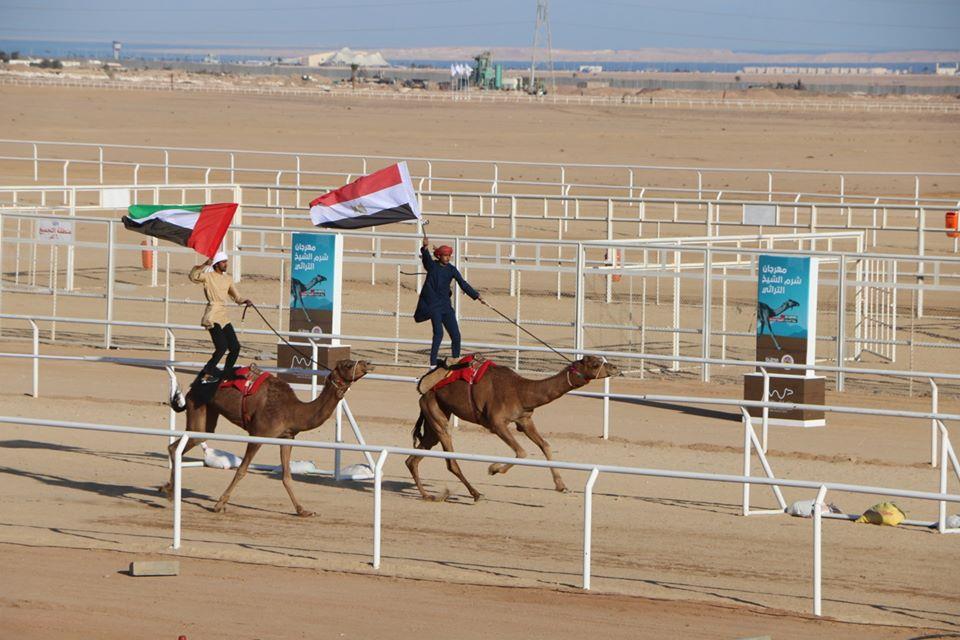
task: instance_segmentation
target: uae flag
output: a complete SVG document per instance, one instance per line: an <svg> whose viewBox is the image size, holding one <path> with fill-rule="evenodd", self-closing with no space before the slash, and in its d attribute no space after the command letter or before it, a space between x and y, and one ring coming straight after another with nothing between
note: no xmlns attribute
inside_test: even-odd
<svg viewBox="0 0 960 640"><path fill-rule="evenodd" d="M355 229L408 220L415 220L421 217L416 197L405 162L401 162L358 179L347 185L318 197L310 203L311 220L315 226L344 229Z"/></svg>
<svg viewBox="0 0 960 640"><path fill-rule="evenodd" d="M128 208L128 215L122 218L125 227L130 230L192 248L199 253L212 258L220 248L226 232L238 207L237 203L220 203L203 205L133 205Z"/></svg>

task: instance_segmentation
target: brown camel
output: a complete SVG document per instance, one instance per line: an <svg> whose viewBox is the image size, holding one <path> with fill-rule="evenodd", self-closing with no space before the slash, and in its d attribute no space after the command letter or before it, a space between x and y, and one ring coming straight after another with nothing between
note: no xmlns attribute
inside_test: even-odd
<svg viewBox="0 0 960 640"><path fill-rule="evenodd" d="M431 390L420 397L421 412L413 431L414 448L429 450L439 442L445 451L453 451L452 438L448 428L448 421L451 414L484 427L502 439L514 452L519 459L527 456L509 429L510 423L515 423L518 431L523 433L540 448L547 460L553 459L550 446L537 430L532 419L534 410L553 401L572 390L586 385L589 381L620 374L618 368L599 357L587 355L547 379L533 380L523 378L507 367L492 365L484 376L472 386L460 379L437 390ZM438 500L426 492L419 477L418 468L422 456L410 455L405 462L423 498L427 500ZM476 502L482 496L465 478L456 460L448 458L447 467L465 486ZM489 475L507 472L513 464L490 464ZM551 469L556 491L567 491L558 471Z"/></svg>
<svg viewBox="0 0 960 640"><path fill-rule="evenodd" d="M353 382L357 381L374 368L366 361L340 360L330 373L320 395L311 402L301 402L287 383L274 376L267 378L255 393L243 400L242 407L245 416L241 417L241 392L234 387L220 388L206 404L199 402L192 388L184 400L178 387L170 401L171 406L176 412L187 411L187 430L214 433L220 414L252 436L259 437L293 439L299 433L317 428L328 419ZM214 507L215 512L225 511L230 495L244 475L262 444L249 443L233 479ZM282 482L299 516L308 517L315 514L304 509L294 495L290 467L291 446L281 446ZM172 470L170 481L160 489L168 498L172 497L173 475ZM204 440L190 439L185 446L184 453ZM173 442L168 448L172 463L178 442Z"/></svg>

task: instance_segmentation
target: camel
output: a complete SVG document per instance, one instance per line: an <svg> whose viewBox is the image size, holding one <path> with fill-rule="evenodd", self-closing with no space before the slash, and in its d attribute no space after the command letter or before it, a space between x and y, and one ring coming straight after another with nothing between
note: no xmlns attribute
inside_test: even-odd
<svg viewBox="0 0 960 640"><path fill-rule="evenodd" d="M326 281L326 277L319 273L306 284L295 278L291 278L290 292L291 294L291 300L290 309L297 308L298 302L301 309L306 313L302 297L304 293L312 289L317 285ZM309 316L306 317L309 321Z"/></svg>
<svg viewBox="0 0 960 640"><path fill-rule="evenodd" d="M762 302L758 302L757 307L758 336L764 334L764 329L768 330L777 350L783 351L773 331L770 319L779 315L789 309L799 306L799 302L789 299L776 309L771 308L770 306Z"/></svg>
<svg viewBox="0 0 960 640"><path fill-rule="evenodd" d="M220 414L252 436L260 437L294 439L298 433L317 428L327 420L352 384L374 369L367 361L340 360L332 369L319 396L311 402L301 402L287 383L274 376L267 377L256 392L241 401L241 392L233 387L219 388L205 404L197 398L204 396L192 388L184 399L178 385L170 400L170 406L177 412L187 411L187 431L214 433ZM214 507L215 512L224 512L232 492L244 475L262 444L249 443L233 479ZM291 446L280 446L282 481L298 516L307 517L315 515L301 506L293 492L290 466ZM172 470L170 481L159 490L172 499L173 474ZM191 438L185 446L184 453L204 440ZM172 463L177 445L174 441L168 448Z"/></svg>
<svg viewBox="0 0 960 640"><path fill-rule="evenodd" d="M527 454L509 430L510 423L515 423L517 430L523 433L540 448L547 460L552 460L551 448L535 427L532 417L534 410L555 400L572 390L584 386L591 380L619 375L618 368L599 357L589 355L570 364L554 375L545 379L533 380L524 378L507 367L492 365L481 379L472 385L462 380L451 383L438 390L429 390L420 397L421 412L413 431L414 448L428 450L439 442L445 451L453 451L452 438L448 428L449 417L453 414L464 420L481 425L504 441L514 452L517 458L525 458ZM427 493L422 485L418 470L422 456L412 455L406 459L406 464L423 499L444 501L447 493L438 498ZM462 482L476 503L482 496L464 476L456 459L447 459L447 468ZM513 464L491 464L488 470L490 475L506 473ZM566 493L567 489L556 469L550 468L557 491Z"/></svg>

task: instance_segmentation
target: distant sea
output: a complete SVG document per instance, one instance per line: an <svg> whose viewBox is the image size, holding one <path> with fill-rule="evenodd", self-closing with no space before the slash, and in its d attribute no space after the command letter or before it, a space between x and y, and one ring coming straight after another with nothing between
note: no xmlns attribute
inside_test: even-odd
<svg viewBox="0 0 960 640"><path fill-rule="evenodd" d="M881 67L915 73L934 73L936 66L934 62L906 63L789 63L745 62L735 63L679 62L561 61L554 62L555 70L576 71L582 65L600 65L607 71L709 72L734 73L746 66L868 67ZM112 59L112 42L17 41L0 39L0 49L7 52L18 51L25 57L85 57L105 60ZM187 62L198 63L203 62L204 54L185 55L176 51L185 45L141 45L124 43L121 56L123 60ZM473 59L447 60L391 59L393 66L415 66L435 68L448 68L453 63L473 64ZM262 55L218 55L222 63L236 63L246 61L274 61L277 57ZM529 60L493 60L497 64L502 64L505 69L524 69L529 67ZM211 53L216 53L216 47L211 47ZM544 68L545 64L538 64L538 68Z"/></svg>

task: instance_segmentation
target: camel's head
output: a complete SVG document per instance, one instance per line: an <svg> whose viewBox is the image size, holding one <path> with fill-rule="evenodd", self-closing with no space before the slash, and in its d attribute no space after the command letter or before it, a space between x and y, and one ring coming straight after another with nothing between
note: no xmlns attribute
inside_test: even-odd
<svg viewBox="0 0 960 640"><path fill-rule="evenodd" d="M587 380L601 379L613 376L620 375L619 369L604 358L591 355L587 355L572 364L571 368L582 375Z"/></svg>
<svg viewBox="0 0 960 640"><path fill-rule="evenodd" d="M788 308L792 308L800 306L799 302L796 301L792 299L788 299L786 303L786 307Z"/></svg>
<svg viewBox="0 0 960 640"><path fill-rule="evenodd" d="M336 364L335 369L339 378L346 382L351 383L356 381L374 370L374 365L364 360L355 360L345 359L340 361Z"/></svg>

